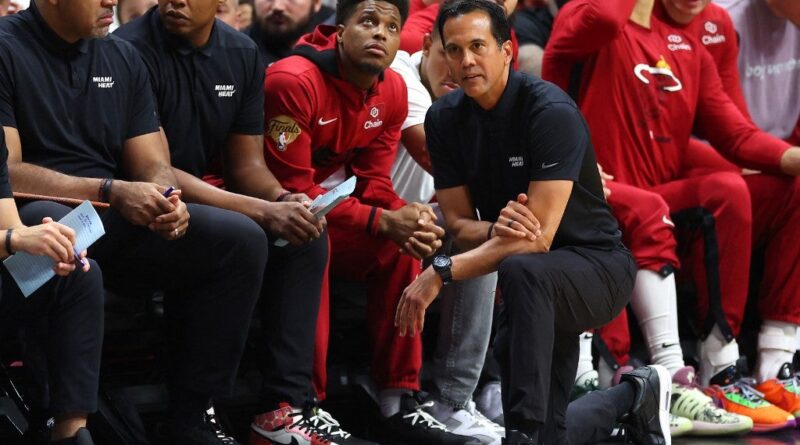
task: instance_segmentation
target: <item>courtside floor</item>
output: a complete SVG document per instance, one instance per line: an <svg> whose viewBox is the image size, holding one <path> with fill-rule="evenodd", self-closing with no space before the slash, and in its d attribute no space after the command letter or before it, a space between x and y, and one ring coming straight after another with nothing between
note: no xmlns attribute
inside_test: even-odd
<svg viewBox="0 0 800 445"><path fill-rule="evenodd" d="M683 437L674 439L672 444L679 445L773 445L796 444L800 445L800 430L794 430L792 431L780 432L768 434L761 434L759 435L751 434L738 438L705 438Z"/></svg>

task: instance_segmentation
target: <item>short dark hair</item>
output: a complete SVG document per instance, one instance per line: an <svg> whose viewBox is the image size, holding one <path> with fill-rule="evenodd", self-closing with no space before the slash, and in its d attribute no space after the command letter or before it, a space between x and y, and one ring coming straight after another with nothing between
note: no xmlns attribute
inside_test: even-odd
<svg viewBox="0 0 800 445"><path fill-rule="evenodd" d="M335 21L337 25L342 24L350 18L358 5L367 0L338 0L336 7ZM401 18L401 25L404 24L408 16L409 10L409 0L378 0L395 6L399 11Z"/></svg>
<svg viewBox="0 0 800 445"><path fill-rule="evenodd" d="M506 10L493 1L485 0L455 0L443 3L436 20L436 26L443 45L445 44L443 29L446 22L449 19L468 14L474 11L483 11L489 16L491 24L491 33L497 42L498 46L502 46L504 42L511 40L511 31L509 22L506 16Z"/></svg>

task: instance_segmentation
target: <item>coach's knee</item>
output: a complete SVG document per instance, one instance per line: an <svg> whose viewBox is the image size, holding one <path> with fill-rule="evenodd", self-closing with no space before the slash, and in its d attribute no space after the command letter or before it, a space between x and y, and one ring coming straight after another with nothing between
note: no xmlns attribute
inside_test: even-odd
<svg viewBox="0 0 800 445"><path fill-rule="evenodd" d="M42 223L43 218L48 217L52 218L54 221L58 221L72 210L71 208L62 204L50 201L35 201L22 205L19 212L21 221L27 226L37 225Z"/></svg>

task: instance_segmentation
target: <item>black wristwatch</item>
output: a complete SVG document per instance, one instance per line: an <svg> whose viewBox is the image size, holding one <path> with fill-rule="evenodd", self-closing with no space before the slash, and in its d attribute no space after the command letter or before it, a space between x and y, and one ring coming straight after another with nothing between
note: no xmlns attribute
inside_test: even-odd
<svg viewBox="0 0 800 445"><path fill-rule="evenodd" d="M432 264L434 270L441 278L444 284L446 285L452 281L452 273L451 271L452 261L450 257L443 254L441 254L434 257Z"/></svg>

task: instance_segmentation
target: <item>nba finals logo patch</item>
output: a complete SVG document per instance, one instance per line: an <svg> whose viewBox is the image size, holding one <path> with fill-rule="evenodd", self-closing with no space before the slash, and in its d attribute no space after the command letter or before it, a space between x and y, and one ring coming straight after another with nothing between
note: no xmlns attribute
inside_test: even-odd
<svg viewBox="0 0 800 445"><path fill-rule="evenodd" d="M290 143L296 140L301 133L301 130L294 119L285 115L279 115L269 120L267 127L267 134L276 142L278 151L285 151Z"/></svg>

